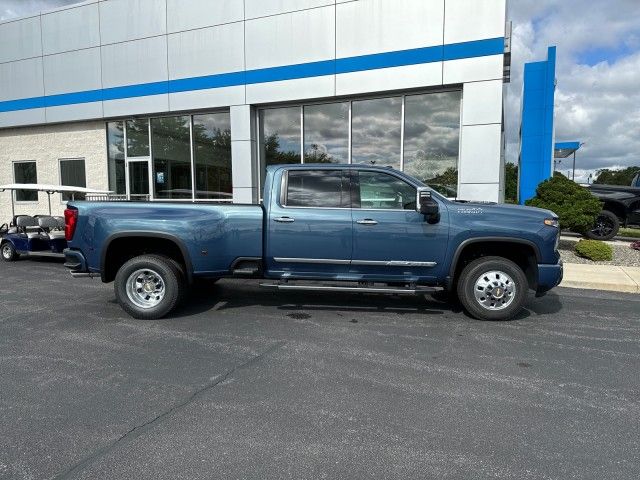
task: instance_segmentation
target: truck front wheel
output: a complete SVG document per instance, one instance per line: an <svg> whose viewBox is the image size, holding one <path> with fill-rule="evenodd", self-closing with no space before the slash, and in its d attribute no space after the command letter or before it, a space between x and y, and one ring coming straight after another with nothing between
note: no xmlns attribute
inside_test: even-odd
<svg viewBox="0 0 640 480"><path fill-rule="evenodd" d="M457 285L457 291L459 299L466 311L476 319L485 320L508 320L518 313L527 297L528 283L524 273L518 265L505 258L492 256L479 258L466 265L460 275Z"/></svg>
<svg viewBox="0 0 640 480"><path fill-rule="evenodd" d="M117 301L125 311L133 317L139 319L160 319L172 311L181 299L184 287L184 279L175 262L168 258L154 255L142 255L129 260L121 266L116 275L114 286Z"/></svg>

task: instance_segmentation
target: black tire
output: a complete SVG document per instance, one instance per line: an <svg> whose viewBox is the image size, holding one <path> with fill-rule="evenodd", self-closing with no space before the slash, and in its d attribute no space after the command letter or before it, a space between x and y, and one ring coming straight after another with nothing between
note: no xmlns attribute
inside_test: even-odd
<svg viewBox="0 0 640 480"><path fill-rule="evenodd" d="M9 262L15 261L19 258L19 254L16 252L15 248L11 242L5 241L0 247L1 256L4 261Z"/></svg>
<svg viewBox="0 0 640 480"><path fill-rule="evenodd" d="M527 297L529 286L525 274L519 266L510 260L502 257L492 256L476 259L465 266L459 277L457 285L457 292L459 300L467 312L476 319L483 320L508 320L514 317L521 309ZM479 295L484 295L483 304L476 296L476 282L480 282ZM494 288L499 298L492 296ZM494 272L493 276L489 279L488 272ZM509 290L513 292L510 296Z"/></svg>
<svg viewBox="0 0 640 480"><path fill-rule="evenodd" d="M173 260L166 257L155 255L142 255L129 260L121 266L115 277L114 288L117 301L126 312L134 318L148 320L163 318L175 308L184 294L185 283L179 268ZM135 280L143 277L151 280L146 280L142 283ZM159 286L162 292L150 289Z"/></svg>
<svg viewBox="0 0 640 480"><path fill-rule="evenodd" d="M184 269L181 264L172 258L161 255L150 255L167 262L174 268L175 272L179 279L179 293L178 300L176 306L181 304L185 299L187 295L187 279L185 274Z"/></svg>
<svg viewBox="0 0 640 480"><path fill-rule="evenodd" d="M596 219L594 227L586 233L586 237L590 239L605 241L614 238L618 233L620 226L620 222L617 216L613 213L604 209Z"/></svg>

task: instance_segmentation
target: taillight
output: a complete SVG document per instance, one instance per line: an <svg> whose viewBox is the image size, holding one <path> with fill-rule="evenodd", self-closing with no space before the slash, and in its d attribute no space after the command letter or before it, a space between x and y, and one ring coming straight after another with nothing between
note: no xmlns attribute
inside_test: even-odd
<svg viewBox="0 0 640 480"><path fill-rule="evenodd" d="M77 223L78 214L78 210L75 208L68 208L64 210L65 226L65 237L67 241L71 241L74 235Z"/></svg>

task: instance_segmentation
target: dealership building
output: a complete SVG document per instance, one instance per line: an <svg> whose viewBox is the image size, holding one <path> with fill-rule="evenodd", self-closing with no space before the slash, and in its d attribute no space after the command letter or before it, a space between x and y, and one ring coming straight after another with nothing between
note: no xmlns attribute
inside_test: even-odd
<svg viewBox="0 0 640 480"><path fill-rule="evenodd" d="M360 163L393 166L417 177L449 196L467 200L501 201L504 196L503 90L510 59L504 0L105 0L87 2L0 23L0 183L47 183L111 190L117 198L191 201L216 200L240 203L259 203L266 165L285 163ZM46 212L47 195L18 190L15 194L16 213L34 214ZM0 193L0 224L11 215L10 192ZM57 214L65 207L58 196L52 203Z"/></svg>

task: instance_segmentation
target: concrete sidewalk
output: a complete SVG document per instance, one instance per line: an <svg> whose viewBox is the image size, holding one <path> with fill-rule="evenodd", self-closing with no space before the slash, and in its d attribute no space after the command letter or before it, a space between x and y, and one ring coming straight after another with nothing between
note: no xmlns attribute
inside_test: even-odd
<svg viewBox="0 0 640 480"><path fill-rule="evenodd" d="M560 287L578 288L600 290L634 293L640 293L640 267L626 267L606 265L590 265L570 263L564 263L564 276Z"/></svg>

